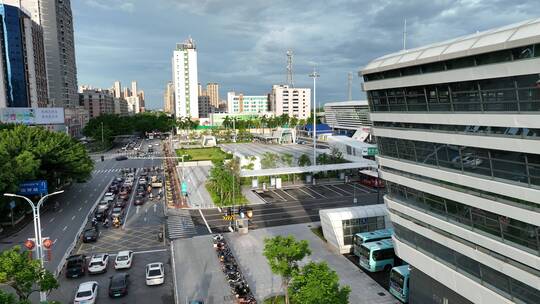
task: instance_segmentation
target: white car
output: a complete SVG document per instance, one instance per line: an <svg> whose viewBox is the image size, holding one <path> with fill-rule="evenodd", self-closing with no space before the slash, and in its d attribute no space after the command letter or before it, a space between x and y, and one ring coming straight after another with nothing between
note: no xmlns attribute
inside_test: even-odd
<svg viewBox="0 0 540 304"><path fill-rule="evenodd" d="M146 265L146 285L159 285L164 283L164 272L163 263L152 263Z"/></svg>
<svg viewBox="0 0 540 304"><path fill-rule="evenodd" d="M133 252L131 251L121 251L117 254L114 265L115 269L121 269L130 268L133 260Z"/></svg>
<svg viewBox="0 0 540 304"><path fill-rule="evenodd" d="M74 304L94 304L96 300L98 292L98 283L95 281L88 281L90 282L85 282L80 284L74 298Z"/></svg>
<svg viewBox="0 0 540 304"><path fill-rule="evenodd" d="M107 268L109 259L109 255L107 254L94 254L92 257L88 266L88 271L90 274L103 273L107 271Z"/></svg>

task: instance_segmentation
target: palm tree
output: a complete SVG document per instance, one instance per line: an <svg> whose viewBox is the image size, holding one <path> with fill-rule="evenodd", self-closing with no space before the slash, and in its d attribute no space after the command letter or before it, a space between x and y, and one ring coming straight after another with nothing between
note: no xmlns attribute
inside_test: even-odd
<svg viewBox="0 0 540 304"><path fill-rule="evenodd" d="M222 124L224 128L229 128L231 125L231 118L228 116L227 115L224 119Z"/></svg>
<svg viewBox="0 0 540 304"><path fill-rule="evenodd" d="M260 120L262 125L263 131L263 135L265 132L265 128L268 123L268 118L265 114Z"/></svg>

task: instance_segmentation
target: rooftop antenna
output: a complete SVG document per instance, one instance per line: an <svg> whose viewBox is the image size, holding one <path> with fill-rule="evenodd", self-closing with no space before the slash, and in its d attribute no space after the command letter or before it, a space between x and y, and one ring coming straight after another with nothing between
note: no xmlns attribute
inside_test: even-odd
<svg viewBox="0 0 540 304"><path fill-rule="evenodd" d="M403 39L403 50L406 50L406 46L407 32L407 21L405 18L404 22Z"/></svg>
<svg viewBox="0 0 540 304"><path fill-rule="evenodd" d="M352 86L353 74L352 72L348 72L348 100L351 101L352 101Z"/></svg>
<svg viewBox="0 0 540 304"><path fill-rule="evenodd" d="M292 69L293 61L293 52L290 48L286 53L287 57L287 77L286 82L290 87L294 87L293 74L293 67Z"/></svg>

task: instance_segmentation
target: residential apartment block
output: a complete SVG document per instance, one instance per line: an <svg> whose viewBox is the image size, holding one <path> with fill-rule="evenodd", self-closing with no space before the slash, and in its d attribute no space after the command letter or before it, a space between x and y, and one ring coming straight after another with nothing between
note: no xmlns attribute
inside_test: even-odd
<svg viewBox="0 0 540 304"><path fill-rule="evenodd" d="M175 114L177 118L184 117L199 118L198 103L198 90L199 92L197 73L197 53L195 44L193 40L190 38L183 43L178 43L173 53L172 62L172 67L173 75L172 75L175 92Z"/></svg>
<svg viewBox="0 0 540 304"><path fill-rule="evenodd" d="M291 117L295 117L299 119L306 119L310 116L311 106L311 89L307 88L299 88L291 87L288 85L273 85L272 91L269 95L270 109L277 117L283 114L287 114Z"/></svg>
<svg viewBox="0 0 540 304"><path fill-rule="evenodd" d="M115 110L114 93L108 90L94 89L87 88L83 90L79 95L79 101L81 106L88 110L90 119L97 117L104 114L115 114Z"/></svg>
<svg viewBox="0 0 540 304"><path fill-rule="evenodd" d="M269 105L268 96L256 96L244 95L241 93L237 94L234 92L228 92L227 97L227 103L228 113L233 114L240 114L242 113L249 114L267 112L269 111Z"/></svg>

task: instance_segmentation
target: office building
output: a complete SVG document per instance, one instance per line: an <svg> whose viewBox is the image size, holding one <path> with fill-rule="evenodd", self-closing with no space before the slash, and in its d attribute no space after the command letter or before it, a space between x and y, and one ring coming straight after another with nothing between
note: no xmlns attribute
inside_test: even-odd
<svg viewBox="0 0 540 304"><path fill-rule="evenodd" d="M166 86L166 88L164 94L164 112L171 114L174 114L174 88L173 83L169 81Z"/></svg>
<svg viewBox="0 0 540 304"><path fill-rule="evenodd" d="M45 67L45 56L43 44L43 32L41 27L31 19L28 12L21 7L4 4L0 4L0 14L1 18L0 31L2 38L0 46L0 55L2 59L0 62L0 68L2 72L0 76L0 107L43 107L47 106L48 99L47 92L47 83Z"/></svg>
<svg viewBox="0 0 540 304"><path fill-rule="evenodd" d="M130 96L124 99L127 101L128 109L128 113L131 115L136 114L141 112L140 101L138 96Z"/></svg>
<svg viewBox="0 0 540 304"><path fill-rule="evenodd" d="M175 92L175 114L177 118L184 117L199 118L198 107L198 91L197 64L197 53L195 44L193 40L190 38L183 43L178 43L173 53L172 61L173 81Z"/></svg>
<svg viewBox="0 0 540 304"><path fill-rule="evenodd" d="M128 87L124 87L122 95L125 100L126 98L131 96L131 93Z"/></svg>
<svg viewBox="0 0 540 304"><path fill-rule="evenodd" d="M146 108L145 104L144 91L142 90L140 91L139 91L137 95L139 99L139 104L140 112L145 112L145 108Z"/></svg>
<svg viewBox="0 0 540 304"><path fill-rule="evenodd" d="M210 98L209 96L201 95L203 96L198 96L198 104L199 118L209 118L209 114L214 112L212 107L210 103Z"/></svg>
<svg viewBox="0 0 540 304"><path fill-rule="evenodd" d="M388 194L384 197L395 231L394 241L396 254L412 266L409 299L413 303L540 303L540 140L540 18L384 56L370 62L361 72L363 76L379 151L378 161L382 178L386 180Z"/></svg>
<svg viewBox="0 0 540 304"><path fill-rule="evenodd" d="M213 108L219 108L220 99L219 98L219 84L215 83L208 83L206 87L206 96L207 94L210 98L210 103Z"/></svg>
<svg viewBox="0 0 540 304"><path fill-rule="evenodd" d="M114 93L108 90L96 89L84 89L79 95L79 100L80 106L84 107L88 111L90 119L97 117L104 114L114 114L115 112Z"/></svg>
<svg viewBox="0 0 540 304"><path fill-rule="evenodd" d="M82 131L90 119L89 112L84 106L77 106L73 107L64 109L65 121L65 127L68 134L73 137L79 138L83 137Z"/></svg>
<svg viewBox="0 0 540 304"><path fill-rule="evenodd" d="M78 105L79 98L77 90L77 74L75 58L74 36L73 29L73 21L70 0L4 0L4 3L20 6L29 12L32 19L43 28L43 37L46 61L46 72L47 76L49 104L53 107L73 107Z"/></svg>
<svg viewBox="0 0 540 304"><path fill-rule="evenodd" d="M117 98L123 98L122 91L121 82L119 81L115 81L114 84L113 89L114 93L114 97Z"/></svg>
<svg viewBox="0 0 540 304"><path fill-rule="evenodd" d="M198 83L198 96L200 96L207 95L205 90L203 88L201 84L202 83Z"/></svg>
<svg viewBox="0 0 540 304"><path fill-rule="evenodd" d="M324 111L325 123L334 129L341 130L349 130L354 131L363 127L372 125L372 124L369 118L369 107L367 101L343 101L341 102L329 102L324 105Z"/></svg>
<svg viewBox="0 0 540 304"><path fill-rule="evenodd" d="M306 119L310 116L311 106L311 89L307 88L295 88L288 85L273 85L272 91L269 95L270 105L270 110L274 112L277 117L283 114L287 114L291 117L295 117L299 119Z"/></svg>
<svg viewBox="0 0 540 304"><path fill-rule="evenodd" d="M268 96L252 96L244 95L241 93L237 94L234 92L228 92L227 96L228 98L228 103L227 107L228 109L228 113L235 114L243 114L241 113L249 114L254 113L269 112L269 107Z"/></svg>
<svg viewBox="0 0 540 304"><path fill-rule="evenodd" d="M128 116L129 112L128 108L128 104L126 100L122 98L116 98L115 96L114 101L114 114L116 114L120 116Z"/></svg>

